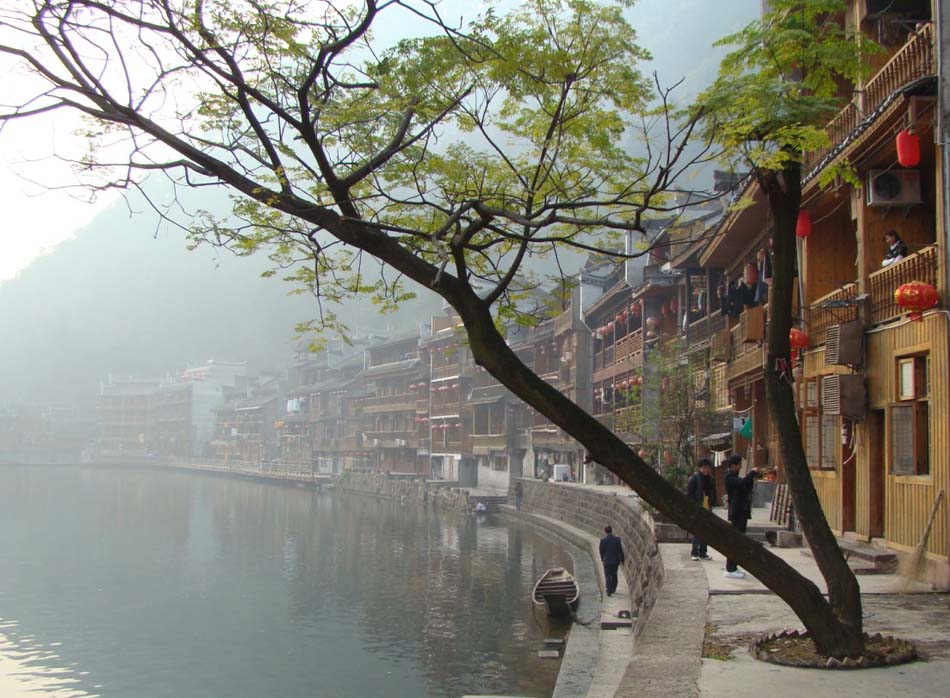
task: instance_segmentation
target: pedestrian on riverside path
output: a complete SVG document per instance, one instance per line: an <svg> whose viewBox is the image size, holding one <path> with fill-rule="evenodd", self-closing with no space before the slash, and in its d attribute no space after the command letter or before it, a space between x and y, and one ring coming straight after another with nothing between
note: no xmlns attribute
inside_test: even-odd
<svg viewBox="0 0 950 698"><path fill-rule="evenodd" d="M624 562L625 558L621 540L613 534L612 526L607 525L604 530L607 535L600 541L599 550L604 569L606 590L607 596L612 596L618 586L618 569L620 564Z"/></svg>
<svg viewBox="0 0 950 698"><path fill-rule="evenodd" d="M715 482L712 476L712 464L708 458L703 458L698 462L697 471L688 479L686 493L688 497L702 506L706 509L710 509L717 504ZM694 534L692 539L691 558L694 562L701 560L707 561L713 559L708 554L707 544Z"/></svg>
<svg viewBox="0 0 950 698"><path fill-rule="evenodd" d="M730 522L735 529L744 534L747 529L748 521L751 517L751 493L754 487L755 479L759 477L759 471L753 467L744 477L740 477L739 472L741 468L742 458L739 454L733 454L728 461L728 470L725 480L726 491L728 496L728 517ZM728 578L741 579L745 576L743 572L739 571L737 563L732 560L727 560L724 576Z"/></svg>
<svg viewBox="0 0 950 698"><path fill-rule="evenodd" d="M514 488L514 494L516 510L520 512L523 498L523 484L519 481L517 481Z"/></svg>

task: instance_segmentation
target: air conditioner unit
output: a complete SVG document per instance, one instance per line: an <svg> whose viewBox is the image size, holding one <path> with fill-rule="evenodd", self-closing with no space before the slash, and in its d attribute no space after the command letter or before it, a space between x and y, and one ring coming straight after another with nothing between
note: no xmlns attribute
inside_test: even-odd
<svg viewBox="0 0 950 698"><path fill-rule="evenodd" d="M728 362L730 358L731 340L731 335L729 329L725 329L717 332L712 335L710 343L710 360L714 362Z"/></svg>
<svg viewBox="0 0 950 698"><path fill-rule="evenodd" d="M822 377L821 389L822 409L825 414L832 415L837 415L857 421L862 421L866 418L868 400L864 377L862 374L841 374Z"/></svg>
<svg viewBox="0 0 950 698"><path fill-rule="evenodd" d="M860 320L852 321L828 327L826 334L826 345L824 359L825 365L860 365L863 360L863 326Z"/></svg>
<svg viewBox="0 0 950 698"><path fill-rule="evenodd" d="M753 343L761 341L765 338L765 310L764 306L753 306L745 309L740 318L740 328L739 332L740 338L743 343Z"/></svg>
<svg viewBox="0 0 950 698"><path fill-rule="evenodd" d="M873 170L869 172L867 187L867 203L872 206L900 206L921 203L920 171L916 170L894 169L890 170Z"/></svg>

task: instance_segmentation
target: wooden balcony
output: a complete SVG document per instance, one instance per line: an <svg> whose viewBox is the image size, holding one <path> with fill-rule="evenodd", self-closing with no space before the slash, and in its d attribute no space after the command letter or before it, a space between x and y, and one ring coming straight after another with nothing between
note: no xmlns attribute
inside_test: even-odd
<svg viewBox="0 0 950 698"><path fill-rule="evenodd" d="M906 283L913 281L919 281L937 287L937 276L938 262L936 246L929 246L888 267L875 271L869 275L869 293L871 297L871 323L876 324L901 316L904 312L895 304L894 295L897 288Z"/></svg>
<svg viewBox="0 0 950 698"><path fill-rule="evenodd" d="M727 365L726 376L730 379L755 371L762 371L765 352L764 344L742 342L741 336L742 328L738 325L731 330L732 344L732 359Z"/></svg>
<svg viewBox="0 0 950 698"><path fill-rule="evenodd" d="M858 294L858 288L856 283L850 283L820 298L808 307L806 314L806 332L809 337L809 341L812 346L824 344L828 327L856 319L858 315L858 308L857 304L838 307L833 304L854 300ZM822 307L827 304L833 307Z"/></svg>
<svg viewBox="0 0 950 698"><path fill-rule="evenodd" d="M898 317L904 314L894 301L894 291L907 282L920 281L937 287L938 251L936 246L930 245L890 266L869 274L870 324L878 324ZM859 307L857 303L845 304L858 298L858 287L856 283L850 283L818 299L808 307L806 315L806 327L812 347L824 344L828 327L858 319Z"/></svg>
<svg viewBox="0 0 950 698"><path fill-rule="evenodd" d="M376 414L384 412L414 411L416 407L416 395L412 393L399 394L367 398L363 401L363 408L364 414Z"/></svg>
<svg viewBox="0 0 950 698"><path fill-rule="evenodd" d="M496 434L471 434L473 453L481 455L487 454L491 451L503 451L507 449L508 443L508 437L506 433L500 433Z"/></svg>
<svg viewBox="0 0 950 698"><path fill-rule="evenodd" d="M808 173L820 163L841 143L851 134L868 115L874 113L894 91L920 78L936 74L933 23L927 23L911 37L878 72L864 84L862 92L856 92L851 102L832 119L825 128L830 142L826 147L806 153L802 167L803 173Z"/></svg>
<svg viewBox="0 0 950 698"><path fill-rule="evenodd" d="M638 404L616 410L615 419L615 430L618 432L639 433L641 428L643 419L642 412L642 405Z"/></svg>
<svg viewBox="0 0 950 698"><path fill-rule="evenodd" d="M431 368L431 380L447 378L458 376L463 373L463 368L458 362L436 367Z"/></svg>
<svg viewBox="0 0 950 698"><path fill-rule="evenodd" d="M643 353L643 330L641 328L634 331L617 341L614 347L614 354L612 363L617 364L624 362L637 366L642 365Z"/></svg>

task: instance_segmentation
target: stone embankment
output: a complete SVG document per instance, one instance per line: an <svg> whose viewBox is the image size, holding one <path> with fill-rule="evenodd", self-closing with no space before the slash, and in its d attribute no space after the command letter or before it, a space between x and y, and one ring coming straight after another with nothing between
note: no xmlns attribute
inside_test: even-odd
<svg viewBox="0 0 950 698"><path fill-rule="evenodd" d="M474 504L467 490L457 488L456 483L441 481L429 481L418 476L381 473L366 473L351 471L346 471L335 480L335 487L342 491L374 496L404 502L424 505L429 504L446 510L464 512L470 511Z"/></svg>
<svg viewBox="0 0 950 698"><path fill-rule="evenodd" d="M522 510L529 513L538 514L563 522L597 538L602 537L604 527L610 525L623 542L627 558L622 568L629 589L631 609L636 615L635 634L639 633L655 602L664 577L664 570L654 530L654 522L637 497L612 494L566 483L544 482L526 479L521 481L524 492Z"/></svg>

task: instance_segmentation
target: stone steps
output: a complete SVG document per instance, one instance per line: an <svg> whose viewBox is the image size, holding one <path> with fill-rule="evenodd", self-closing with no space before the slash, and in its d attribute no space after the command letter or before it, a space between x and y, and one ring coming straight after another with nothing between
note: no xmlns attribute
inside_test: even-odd
<svg viewBox="0 0 950 698"><path fill-rule="evenodd" d="M896 553L865 543L839 538L838 544L846 560L856 574L887 574L895 571L898 563L898 557ZM810 549L804 547L801 552L808 557L813 557Z"/></svg>

